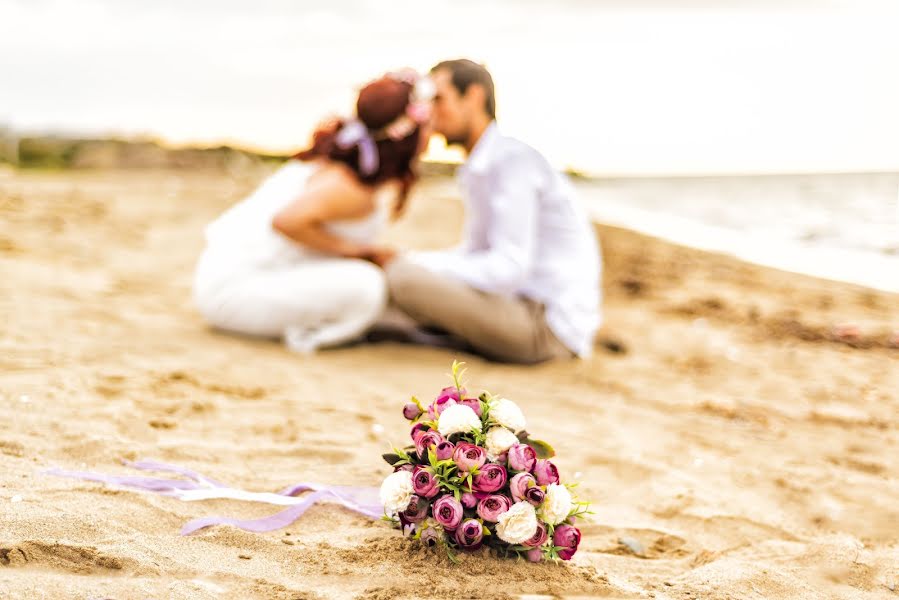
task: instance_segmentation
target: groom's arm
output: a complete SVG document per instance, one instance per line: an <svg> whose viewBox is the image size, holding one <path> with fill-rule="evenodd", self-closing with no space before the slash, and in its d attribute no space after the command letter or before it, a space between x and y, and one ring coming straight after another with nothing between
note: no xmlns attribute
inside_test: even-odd
<svg viewBox="0 0 899 600"><path fill-rule="evenodd" d="M496 293L514 293L521 287L531 269L536 245L539 181L539 173L526 160L505 160L489 175L493 179L489 196L472 200L486 203L488 249L460 254L449 253L431 257L421 261L422 265L436 272L458 279L479 290Z"/></svg>

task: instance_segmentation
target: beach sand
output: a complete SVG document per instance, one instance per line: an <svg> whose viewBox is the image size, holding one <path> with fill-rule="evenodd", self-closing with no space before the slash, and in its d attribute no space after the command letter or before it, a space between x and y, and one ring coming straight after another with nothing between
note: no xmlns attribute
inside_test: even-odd
<svg viewBox="0 0 899 600"><path fill-rule="evenodd" d="M204 224L250 189L262 174L252 170L241 176L171 171L0 172L0 598L274 598L329 599L580 597L633 598L891 598L899 585L899 352L890 347L892 332L899 328L899 296L762 268L612 228L599 227L606 261L605 343L591 359L527 367L500 365L440 350L390 344L359 346L301 357L274 342L238 338L209 331L192 307L189 286ZM569 565L537 565L473 555L454 566L438 552L414 548L389 526L322 505L287 529L262 535L220 526L183 538L177 532L188 519L210 515L265 516L276 508L230 501L188 503L42 475L48 466L129 474L119 460L143 458L178 463L237 487L272 492L299 480L376 486L389 470L378 456L409 434L400 409L411 394L428 399L445 386L453 358L467 361L470 389L488 389L521 403L534 435L554 443L563 478L581 480L581 494L596 502L579 553ZM447 179L422 184L406 218L389 232L390 241L404 247L441 247L455 242L462 219L456 189ZM844 336L834 340L832 327L849 323Z"/></svg>

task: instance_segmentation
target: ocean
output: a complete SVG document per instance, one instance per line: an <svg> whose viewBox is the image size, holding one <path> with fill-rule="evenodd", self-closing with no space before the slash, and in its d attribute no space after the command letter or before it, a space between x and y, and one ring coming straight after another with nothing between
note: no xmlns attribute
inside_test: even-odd
<svg viewBox="0 0 899 600"><path fill-rule="evenodd" d="M851 282L885 291L899 292L899 173L847 173L837 174L611 178L578 180L576 185L591 216L600 222L632 229L688 246L730 254L750 262L823 278Z"/></svg>

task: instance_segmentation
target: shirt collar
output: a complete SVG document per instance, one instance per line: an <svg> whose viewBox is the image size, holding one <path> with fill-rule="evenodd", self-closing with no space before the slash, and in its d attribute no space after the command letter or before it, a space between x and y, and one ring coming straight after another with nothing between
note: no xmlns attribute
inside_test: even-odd
<svg viewBox="0 0 899 600"><path fill-rule="evenodd" d="M492 151L496 142L500 135L496 122L492 121L484 131L473 148L463 168L464 174L481 174L485 172L490 163L492 156Z"/></svg>

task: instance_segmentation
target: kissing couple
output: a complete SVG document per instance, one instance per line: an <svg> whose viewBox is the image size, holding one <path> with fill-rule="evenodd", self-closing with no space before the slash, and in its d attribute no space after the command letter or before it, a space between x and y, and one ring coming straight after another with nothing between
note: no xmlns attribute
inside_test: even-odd
<svg viewBox="0 0 899 600"><path fill-rule="evenodd" d="M206 245L194 274L194 300L201 314L215 328L240 334L283 339L289 348L303 353L364 340L375 328L390 327L403 330L411 341L449 345L501 362L531 364L553 359L589 356L600 321L600 252L593 228L568 181L535 149L502 133L497 126L493 79L487 69L471 60L442 61L423 76L409 69L390 73L365 85L358 93L355 116L326 121L315 129L310 146L294 156L250 194L206 227ZM457 175L464 195L465 217L462 242L452 249L424 252L400 252L377 243L389 221L400 218L417 179L416 166L433 133L464 149L467 159Z"/></svg>

